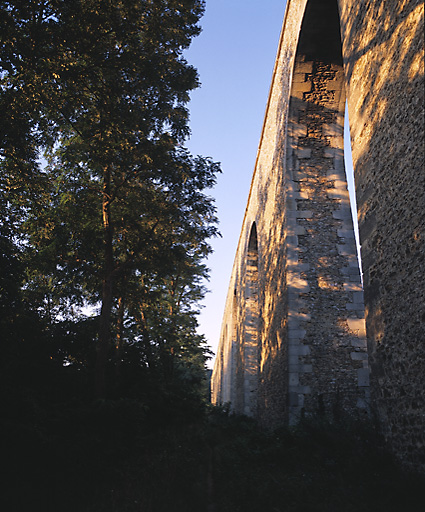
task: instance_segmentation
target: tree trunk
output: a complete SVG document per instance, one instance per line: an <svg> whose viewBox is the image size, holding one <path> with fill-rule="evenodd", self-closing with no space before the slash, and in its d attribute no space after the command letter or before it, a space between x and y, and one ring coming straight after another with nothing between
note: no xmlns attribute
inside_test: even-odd
<svg viewBox="0 0 425 512"><path fill-rule="evenodd" d="M118 306L117 329L116 340L115 345L116 375L117 379L120 376L121 368L122 346L123 344L123 325L124 321L125 301L124 293L122 292L118 300ZM125 283L125 280L122 281Z"/></svg>
<svg viewBox="0 0 425 512"><path fill-rule="evenodd" d="M96 362L95 367L95 398L104 398L106 395L106 371L109 352L111 344L111 317L113 301L113 277L114 270L113 247L113 230L110 207L111 203L111 175L110 168L105 167L103 177L103 194L102 203L104 242L104 271L102 287L102 301Z"/></svg>
<svg viewBox="0 0 425 512"><path fill-rule="evenodd" d="M143 308L143 305L140 305L139 309L138 322L139 326L142 333L147 361L149 368L153 368L154 364L154 358L153 356L149 338L146 319Z"/></svg>

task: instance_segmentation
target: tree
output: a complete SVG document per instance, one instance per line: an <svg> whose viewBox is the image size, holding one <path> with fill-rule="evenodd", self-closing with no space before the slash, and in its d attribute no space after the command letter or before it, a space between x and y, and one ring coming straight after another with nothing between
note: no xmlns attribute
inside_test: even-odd
<svg viewBox="0 0 425 512"><path fill-rule="evenodd" d="M37 0L29 2L0 2L6 29L0 45L0 58L2 82L0 106L9 105L10 117L2 135L1 165L12 181L22 181L24 190L29 189L34 197L10 199L25 201L25 226L33 268L27 286L40 290L40 282L47 283L55 306L62 315L81 298L101 305L95 378L96 396L104 396L106 368L112 344L114 310L124 310L123 283L148 275L161 275L160 265L178 266L179 261L187 261L187 254L207 255L210 250L206 239L216 234L214 206L203 190L213 185L219 167L209 159L191 157L182 145L189 133L187 104L190 91L199 85L196 70L183 59L183 52L199 32L198 21L205 8L202 0L83 0ZM37 158L43 152L48 165L41 169ZM29 176L36 178L37 187L29 186Z"/></svg>

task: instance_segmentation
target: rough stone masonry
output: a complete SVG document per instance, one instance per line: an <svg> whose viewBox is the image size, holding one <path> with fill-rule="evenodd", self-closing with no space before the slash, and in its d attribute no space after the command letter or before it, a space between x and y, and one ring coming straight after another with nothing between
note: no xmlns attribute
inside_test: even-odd
<svg viewBox="0 0 425 512"><path fill-rule="evenodd" d="M230 283L215 366L212 378L212 402L229 403L233 411L254 417L265 427L296 423L302 415L322 412L332 417L343 412L356 416L376 413L386 439L396 454L413 467L425 469L425 208L424 133L423 1L417 0L288 0L273 78L250 193ZM363 271L363 288L360 277L344 167L343 148L344 107L348 101Z"/></svg>

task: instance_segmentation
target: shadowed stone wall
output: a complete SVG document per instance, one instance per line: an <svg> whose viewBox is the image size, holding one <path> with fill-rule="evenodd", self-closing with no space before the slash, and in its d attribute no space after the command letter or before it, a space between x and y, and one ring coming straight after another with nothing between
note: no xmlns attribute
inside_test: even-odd
<svg viewBox="0 0 425 512"><path fill-rule="evenodd" d="M212 379L212 400L216 403L231 402L232 410L254 416L266 427L296 422L300 416L320 410L330 415L342 410L358 416L375 409L386 437L398 455L415 466L424 468L424 341L425 303L424 294L424 243L425 175L423 167L423 3L418 1L289 0L287 7L251 189L229 288L218 355ZM363 264L366 310L363 301L343 160L343 120L346 97L349 108ZM366 330L371 368L372 403L370 399Z"/></svg>
<svg viewBox="0 0 425 512"><path fill-rule="evenodd" d="M425 182L424 159L424 82L423 51L424 45L423 2L417 0L341 2L342 34L354 163L365 294L368 346L371 363L371 376L373 403L388 441L400 456L425 469Z"/></svg>

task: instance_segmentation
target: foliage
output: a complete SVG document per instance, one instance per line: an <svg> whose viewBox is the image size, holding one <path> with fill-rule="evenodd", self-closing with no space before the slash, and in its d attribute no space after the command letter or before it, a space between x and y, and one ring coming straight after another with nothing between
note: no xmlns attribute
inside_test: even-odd
<svg viewBox="0 0 425 512"><path fill-rule="evenodd" d="M385 448L373 425L344 418L337 422L331 422L322 417L311 418L292 428L282 428L270 433L259 430L255 423L245 418L229 417L219 413L214 420L216 425L214 444L214 478L219 491L216 495L216 507L220 512L233 511L307 512L368 511L396 512L406 507L410 510L420 510L423 480L419 475L405 474L399 464Z"/></svg>
<svg viewBox="0 0 425 512"><path fill-rule="evenodd" d="M336 424L314 419L291 429L284 428L273 432L263 432L249 418L229 416L226 412L215 409L196 417L189 415L179 402L160 411L133 400L100 401L95 404L57 407L53 415L34 401L34 397L27 397L25 411L16 412L13 424L1 423L3 438L9 441L2 460L7 464L6 490L1 496L1 503L8 512L33 509L32 505L42 506L44 511L118 512L161 512L165 511L188 512L211 509L217 512L236 511L292 512L297 511L346 512L397 512L406 508L414 512L421 510L424 480L422 476L404 473L384 448L381 440L371 425L346 421Z"/></svg>
<svg viewBox="0 0 425 512"><path fill-rule="evenodd" d="M208 273L202 260L210 253L209 238L217 235L215 207L205 191L213 186L220 167L209 158L194 157L182 146L189 133L187 104L190 91L199 86L197 71L184 60L183 52L200 30L198 23L204 9L203 0L86 0L14 1L0 2L0 11L4 27L0 41L0 107L9 114L0 128L0 193L3 209L2 238L8 265L20 273L13 286L5 273L1 282L3 295L12 306L11 293L37 324L42 341L32 343L56 364L85 373L94 384L96 396L145 396L141 383L162 382L163 393L170 393L178 382L201 386L206 355L203 338L196 333L197 303L205 291L201 283ZM1 325L6 330L22 313L7 306L9 319ZM98 329L84 310L97 311ZM22 334L29 342L31 332Z"/></svg>

